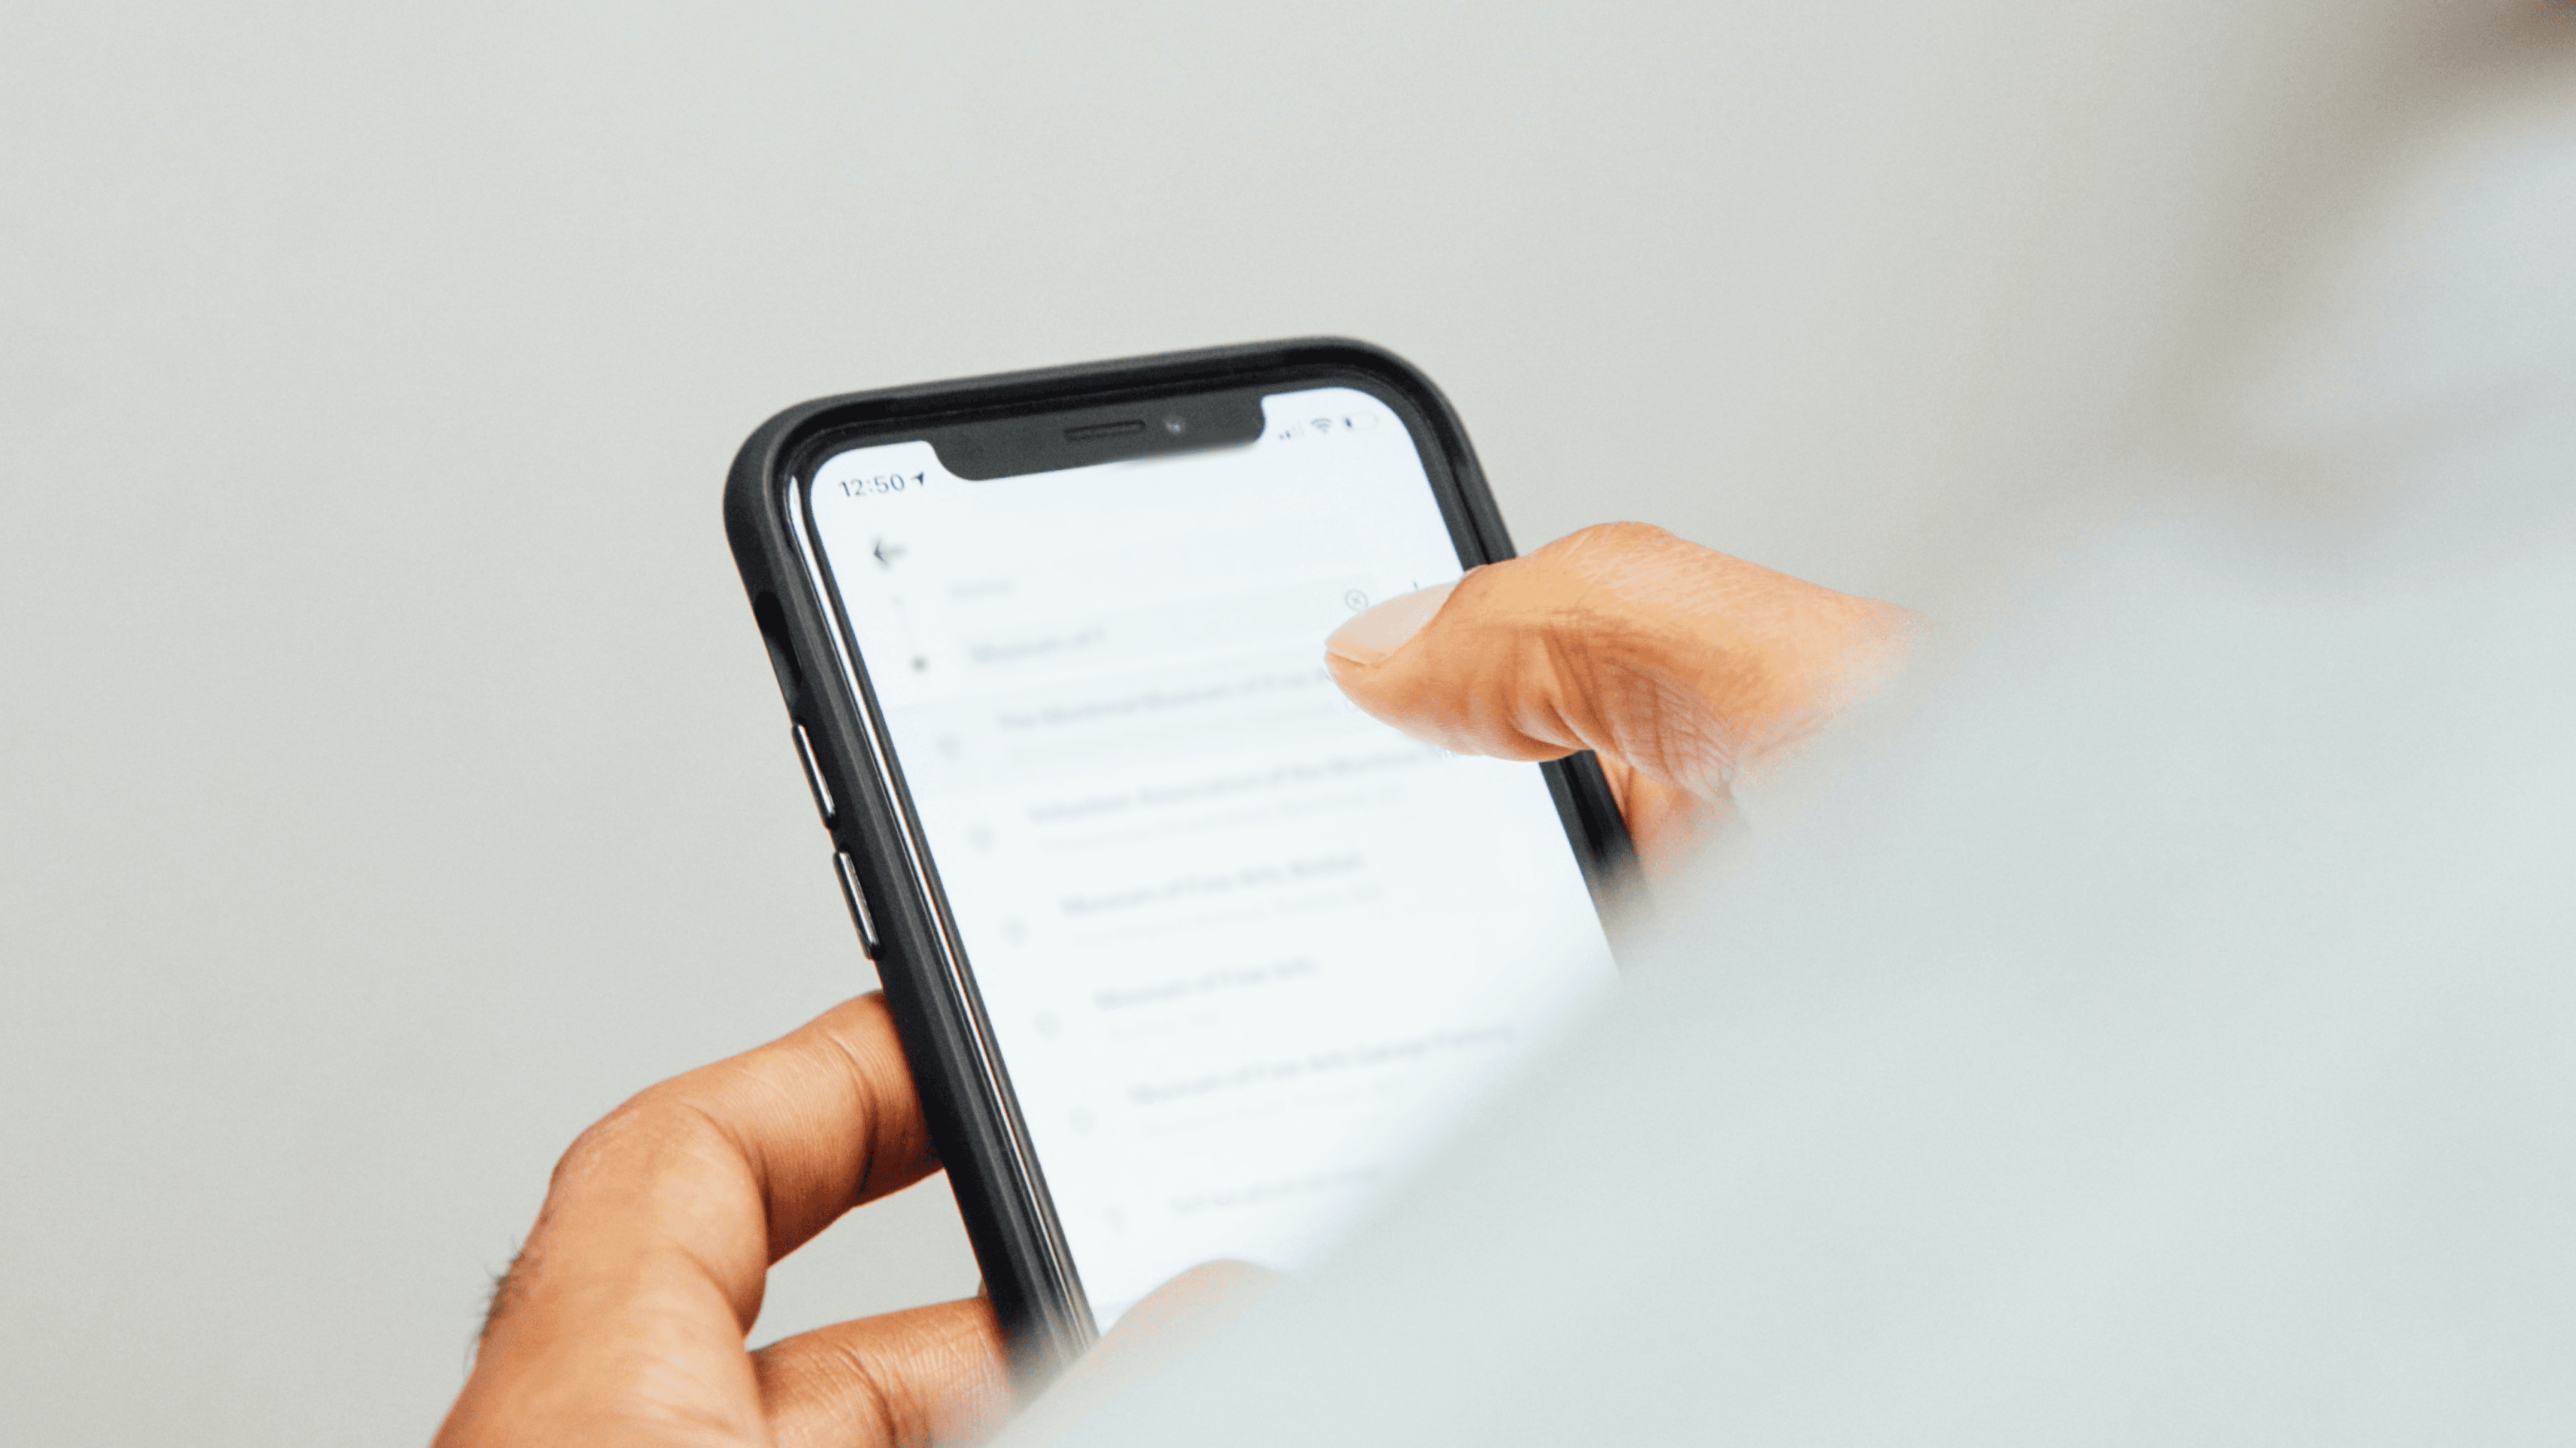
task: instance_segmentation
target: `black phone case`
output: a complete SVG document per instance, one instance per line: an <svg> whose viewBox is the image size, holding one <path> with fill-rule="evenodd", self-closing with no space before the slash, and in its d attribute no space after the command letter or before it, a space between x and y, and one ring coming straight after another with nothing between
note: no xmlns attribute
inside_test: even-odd
<svg viewBox="0 0 2576 1448"><path fill-rule="evenodd" d="M728 536L792 717L812 744L812 765L837 808L829 813L836 874L844 855L855 869L854 923L865 936L873 923L872 954L954 1196L1019 1374L1039 1377L1070 1358L1092 1338L1088 1309L1047 1248L1057 1228L1029 1157L1015 1102L986 1084L997 1058L969 977L951 974L938 948L944 904L927 897L907 859L904 806L880 779L862 710L875 708L864 679L846 676L841 658L858 658L810 581L787 508L792 469L817 446L931 425L1225 387L1351 384L1389 401L1412 428L1459 551L1471 566L1515 556L1460 421L1428 377L1389 351L1349 339L1313 338L1251 344L899 387L812 400L778 413L749 436L732 465L723 503ZM1606 904L1629 874L1630 841L1597 761L1587 752L1542 766L1598 900Z"/></svg>

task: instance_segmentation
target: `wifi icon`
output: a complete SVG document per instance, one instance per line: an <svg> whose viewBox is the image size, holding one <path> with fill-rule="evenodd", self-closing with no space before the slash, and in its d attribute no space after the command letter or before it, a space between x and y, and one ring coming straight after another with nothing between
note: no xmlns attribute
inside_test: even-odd
<svg viewBox="0 0 2576 1448"><path fill-rule="evenodd" d="M1319 417L1310 420L1310 426L1316 433L1321 434L1329 433L1337 420L1329 417Z"/></svg>

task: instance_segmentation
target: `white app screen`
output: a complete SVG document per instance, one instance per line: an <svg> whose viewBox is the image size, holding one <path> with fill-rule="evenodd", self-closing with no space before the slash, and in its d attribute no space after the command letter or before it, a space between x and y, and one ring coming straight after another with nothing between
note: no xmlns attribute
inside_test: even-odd
<svg viewBox="0 0 2576 1448"><path fill-rule="evenodd" d="M1361 607L1462 574L1409 430L1387 405L1358 390L1327 388L1267 396L1263 437L1246 446L980 481L954 478L924 440L834 454L812 481L812 516L1082 1284L1101 1328L1177 1272L1222 1257L1293 1270L1330 1245L1420 1154L1614 977L1611 954L1576 857L1538 766L1452 756L1376 722L1346 702L1323 669L1323 639Z"/></svg>

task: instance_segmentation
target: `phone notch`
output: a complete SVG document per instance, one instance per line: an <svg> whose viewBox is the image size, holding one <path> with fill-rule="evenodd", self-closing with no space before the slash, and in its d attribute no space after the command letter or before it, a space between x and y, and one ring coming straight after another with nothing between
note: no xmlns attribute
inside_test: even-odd
<svg viewBox="0 0 2576 1448"><path fill-rule="evenodd" d="M1266 425L1259 388L1228 390L1003 416L925 429L920 435L932 445L943 466L958 478L978 482L1085 466L1252 445L1261 439Z"/></svg>

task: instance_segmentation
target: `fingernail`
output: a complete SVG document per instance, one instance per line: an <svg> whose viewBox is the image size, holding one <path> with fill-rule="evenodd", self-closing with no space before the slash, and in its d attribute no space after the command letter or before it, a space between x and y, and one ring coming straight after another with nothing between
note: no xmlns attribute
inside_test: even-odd
<svg viewBox="0 0 2576 1448"><path fill-rule="evenodd" d="M1352 662L1368 666L1385 660L1416 635L1437 612L1457 585L1454 581L1402 595L1361 612L1338 628L1326 641L1327 652Z"/></svg>

